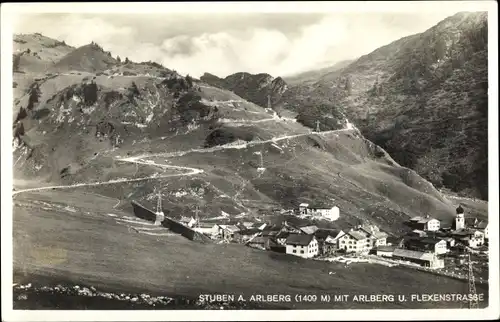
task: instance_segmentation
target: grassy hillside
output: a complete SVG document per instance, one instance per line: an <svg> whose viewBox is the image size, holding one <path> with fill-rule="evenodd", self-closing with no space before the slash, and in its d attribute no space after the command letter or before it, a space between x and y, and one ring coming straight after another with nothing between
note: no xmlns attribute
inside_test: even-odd
<svg viewBox="0 0 500 322"><path fill-rule="evenodd" d="M184 296L196 299L199 294L241 294L248 298L251 294L350 294L405 294L446 292L461 293L467 291L467 283L405 268L393 268L370 264L354 264L346 267L342 264L307 260L283 254L265 252L240 245L197 244L177 235L153 236L128 230L120 221L130 214L113 209L114 200L74 191L24 195L15 198L17 205L14 210L14 283L25 283L43 280L48 285L73 283L79 285L90 285L102 290L119 293L142 292L154 295ZM348 302L318 303L279 303L266 308L309 308L324 309L374 308L374 303ZM376 308L437 308L459 308L464 304L453 302L433 303L427 302L377 303ZM36 205L32 202L57 199L62 208ZM478 293L487 293L483 286L477 285Z"/></svg>

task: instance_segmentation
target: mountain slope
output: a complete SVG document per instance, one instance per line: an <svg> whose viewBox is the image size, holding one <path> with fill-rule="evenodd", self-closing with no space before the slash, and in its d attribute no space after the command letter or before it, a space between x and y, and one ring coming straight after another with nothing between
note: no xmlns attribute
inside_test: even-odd
<svg viewBox="0 0 500 322"><path fill-rule="evenodd" d="M331 73L340 73L341 70L349 65L354 60L344 60L334 64L331 66L326 67L315 70L306 71L295 75L291 75L286 77L284 77L284 81L291 86L297 85L298 84L302 84L306 83L315 82L323 77L327 76L327 75L331 77Z"/></svg>
<svg viewBox="0 0 500 322"><path fill-rule="evenodd" d="M254 75L248 73L243 72L230 75L223 79L209 73L205 73L200 79L202 81L214 86L229 90L247 100L263 107L268 107L269 103L272 106L281 99L281 95L287 90L287 85L284 80L280 77L275 78L268 74L263 73Z"/></svg>
<svg viewBox="0 0 500 322"><path fill-rule="evenodd" d="M26 73L44 73L52 65L61 58L75 49L72 47L62 42L49 38L37 33L38 34L22 34L14 35L13 43L14 55L14 71Z"/></svg>
<svg viewBox="0 0 500 322"><path fill-rule="evenodd" d="M113 66L118 64L117 60L113 58L109 52L105 52L100 46L94 43L88 45L82 46L69 53L63 57L52 66L50 70L52 72L58 72L60 73L73 71L94 72L98 72L106 70Z"/></svg>
<svg viewBox="0 0 500 322"><path fill-rule="evenodd" d="M384 148L401 164L416 170L438 187L445 186L455 191L487 199L487 88L487 13L459 13L446 19L423 33L403 38L360 58L340 71L324 75L314 83L308 82L292 87L284 94L280 103L287 108L294 109L322 104L343 109L352 121L356 123L366 137Z"/></svg>
<svg viewBox="0 0 500 322"><path fill-rule="evenodd" d="M17 188L75 186L71 188L126 200L133 199L150 206L154 203L155 190L163 191L165 212L173 214L190 214L197 204L207 217L214 217L224 211L234 216L243 213L248 217L256 216L263 220L279 220L280 216L272 209L292 208L306 201L334 203L341 208L342 216L334 225L348 227L362 221L373 222L389 232L396 233L403 229L403 221L409 216L431 214L446 221L452 218L455 206L443 197L434 187L411 170L400 166L382 149L366 139L339 114L335 116L335 131L317 133L293 119L281 117L261 106L246 100L233 92L182 76L158 64L126 62L103 71L105 64L96 67L96 72L75 71L46 75L30 84L30 90L16 102L21 112L17 114L15 125L14 175ZM64 66L94 68L86 53L102 56L98 47L93 45L75 50L59 61L67 62ZM271 90L274 79L262 74L259 78ZM233 82L246 76L242 74L228 78ZM321 220L316 223L326 227L332 224ZM327 130L322 123L320 131Z"/></svg>

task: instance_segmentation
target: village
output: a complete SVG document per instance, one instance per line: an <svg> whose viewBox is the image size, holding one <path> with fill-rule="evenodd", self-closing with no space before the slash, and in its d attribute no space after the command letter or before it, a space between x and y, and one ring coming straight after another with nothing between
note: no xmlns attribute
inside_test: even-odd
<svg viewBox="0 0 500 322"><path fill-rule="evenodd" d="M299 224L292 218L319 218L334 223L340 216L340 209L336 206L319 207L302 202L294 212L290 220L285 220L279 225L263 222L252 222L240 221L232 223L215 223L191 217L181 217L178 222L218 243L236 243L267 251L283 253L308 259L336 261L348 264L352 262L371 262L393 266L402 264L445 273L450 270L466 270L465 260L466 254L482 255L484 267L487 267L488 241L488 222L472 217L466 217L463 207L458 206L455 217L451 223L446 223L430 216L414 217L403 223L409 229L401 236L392 236L371 224L361 224L348 229L320 228L315 225ZM223 211L221 218L230 218ZM448 274L460 276L459 272L451 272ZM487 278L480 277L478 283Z"/></svg>

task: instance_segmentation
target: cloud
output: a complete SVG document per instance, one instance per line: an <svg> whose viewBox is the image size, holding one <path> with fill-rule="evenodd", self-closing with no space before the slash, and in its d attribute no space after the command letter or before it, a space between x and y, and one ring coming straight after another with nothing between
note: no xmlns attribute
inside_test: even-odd
<svg viewBox="0 0 500 322"><path fill-rule="evenodd" d="M220 15L217 19L213 16L145 15L113 15L45 14L34 17L25 17L17 25L17 32L39 32L49 37L65 41L74 46L80 46L94 41L113 54L128 58L134 61L156 61L183 74L190 74L198 78L206 71L223 77L236 72L265 73L282 76L317 68L343 60L356 58L402 37L424 31L446 17L450 13L426 14L344 14L310 15Z"/></svg>

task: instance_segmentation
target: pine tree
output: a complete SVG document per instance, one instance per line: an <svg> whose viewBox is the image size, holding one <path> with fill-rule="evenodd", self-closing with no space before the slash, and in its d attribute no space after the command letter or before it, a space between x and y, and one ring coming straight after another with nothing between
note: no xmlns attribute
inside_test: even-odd
<svg viewBox="0 0 500 322"><path fill-rule="evenodd" d="M190 88L193 86L193 82L192 78L189 74L186 77L186 81L189 89Z"/></svg>
<svg viewBox="0 0 500 322"><path fill-rule="evenodd" d="M121 63L121 59L120 56L117 56L117 59L118 63Z"/></svg>

